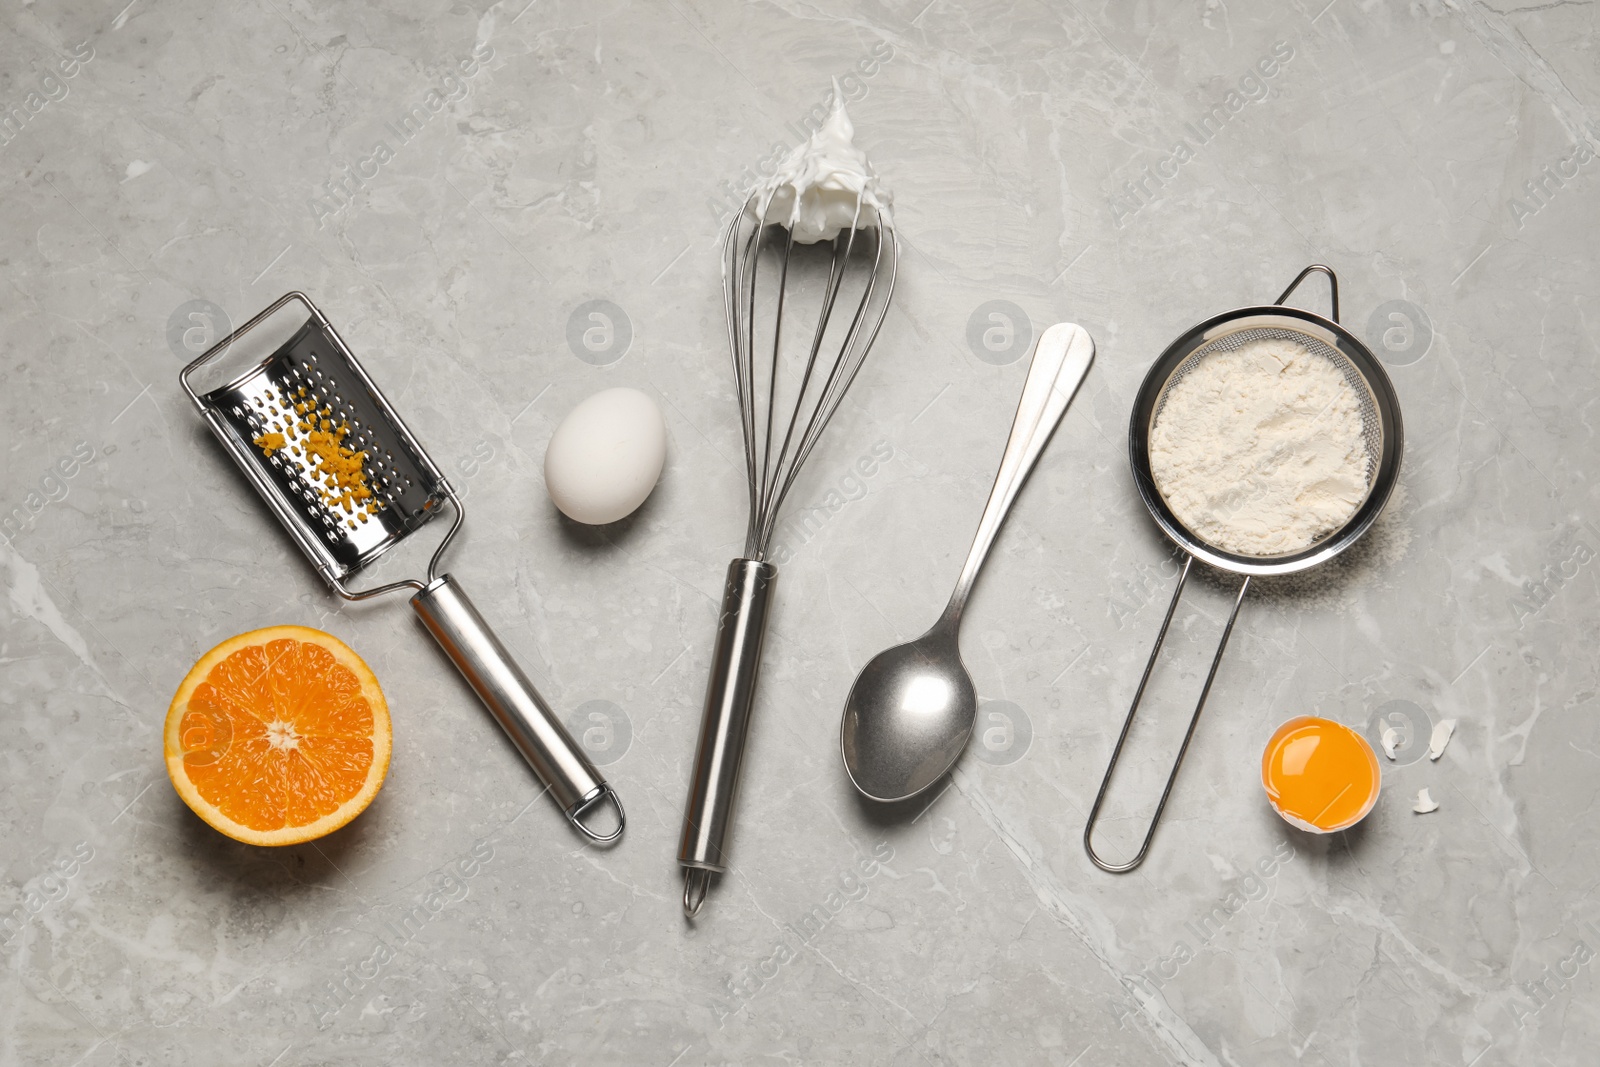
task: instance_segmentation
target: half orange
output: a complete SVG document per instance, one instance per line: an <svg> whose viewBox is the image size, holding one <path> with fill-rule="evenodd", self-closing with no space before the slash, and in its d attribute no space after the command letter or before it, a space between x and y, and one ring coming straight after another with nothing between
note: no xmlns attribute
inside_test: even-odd
<svg viewBox="0 0 1600 1067"><path fill-rule="evenodd" d="M254 845L276 846L310 842L346 824L368 806L385 779L391 755L391 723L385 699L373 672L353 650L331 634L300 626L277 626L238 635L213 648L196 663L180 685L169 707L164 730L165 762L176 792L199 817L227 836Z"/></svg>

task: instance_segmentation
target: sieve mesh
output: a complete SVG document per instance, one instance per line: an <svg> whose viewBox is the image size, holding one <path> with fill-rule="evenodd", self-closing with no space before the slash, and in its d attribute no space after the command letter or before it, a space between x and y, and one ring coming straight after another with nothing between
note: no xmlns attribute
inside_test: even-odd
<svg viewBox="0 0 1600 1067"><path fill-rule="evenodd" d="M1301 346L1313 355L1327 360L1335 366L1355 393L1359 404L1363 441L1367 455L1366 494L1346 522L1345 527L1359 514L1376 481L1384 444L1384 433L1378 405L1371 384L1352 360L1317 336L1304 331L1278 326L1251 326L1206 341L1179 363L1163 384L1151 411L1149 429L1153 430L1175 386L1208 358L1217 354L1236 351L1255 342L1267 340L1288 341ZM1215 544L1184 525L1190 536L1220 552L1235 556L1240 554ZM1325 543L1342 533L1343 526L1317 537L1310 548ZM1249 558L1269 559L1300 554L1307 549L1303 547L1276 556L1264 555Z"/></svg>

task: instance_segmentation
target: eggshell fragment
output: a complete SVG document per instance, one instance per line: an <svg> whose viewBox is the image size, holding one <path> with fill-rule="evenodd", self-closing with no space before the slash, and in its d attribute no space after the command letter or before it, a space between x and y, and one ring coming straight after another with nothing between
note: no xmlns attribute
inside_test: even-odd
<svg viewBox="0 0 1600 1067"><path fill-rule="evenodd" d="M1437 802L1432 799L1428 788L1422 788L1418 792L1413 811L1420 814L1429 813L1437 810L1439 806Z"/></svg>
<svg viewBox="0 0 1600 1067"><path fill-rule="evenodd" d="M1430 760L1437 761L1441 756L1452 736L1456 725L1456 719L1445 719L1434 725L1431 734L1428 755Z"/></svg>
<svg viewBox="0 0 1600 1067"><path fill-rule="evenodd" d="M646 499L658 481L665 462L667 442L665 422L653 398L636 389L621 387L601 391L580 402L563 420L553 434L545 456L545 484L552 501L569 518L588 525L601 525L618 521L635 511Z"/></svg>

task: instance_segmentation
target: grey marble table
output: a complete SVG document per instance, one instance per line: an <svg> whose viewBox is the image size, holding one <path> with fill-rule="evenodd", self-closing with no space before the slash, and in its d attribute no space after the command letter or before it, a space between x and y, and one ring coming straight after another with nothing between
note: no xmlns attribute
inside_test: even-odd
<svg viewBox="0 0 1600 1067"><path fill-rule="evenodd" d="M1596 551L1600 29L1591 3L1454 2L840 3L372 3L8 0L0 15L0 240L4 455L0 476L0 1062L9 1064L884 1063L1523 1065L1593 1063L1600 1034ZM1328 568L1252 591L1150 861L1130 876L1097 872L1079 844L1085 815L1171 588L1177 561L1137 500L1125 456L1126 417L1144 368L1193 321L1271 298L1311 261L1340 272L1344 321L1388 362L1407 420L1402 486L1373 535ZM895 200L906 250L893 312L867 368L796 492L730 871L695 924L681 918L674 854L724 568L743 536L742 462L720 305L716 233L745 187L825 113L834 77ZM177 369L218 334L293 288L320 302L466 496L469 520L450 564L621 790L632 824L616 850L584 848L399 600L346 607L328 592L231 469L178 389ZM386 787L365 815L316 844L264 851L221 838L180 803L161 766L160 726L175 686L200 653L228 635L278 622L329 629L371 662L390 696L396 749ZM925 807L884 814L858 804L839 765L836 725L848 684L869 655L931 622L956 574L996 466L1034 337L1061 319L1089 328L1100 356L1010 521L968 611L964 649L983 703L970 751ZM542 488L543 448L560 416L593 390L631 384L660 399L672 442L660 489L632 520L595 532L561 520ZM1400 737L1378 807L1356 831L1315 839L1280 822L1259 787L1260 746L1277 723L1306 712ZM1107 852L1132 848L1225 615L1234 580L1214 575L1187 597L1104 830ZM1430 724L1460 723L1441 760L1423 756ZM1424 786L1441 807L1412 813Z"/></svg>

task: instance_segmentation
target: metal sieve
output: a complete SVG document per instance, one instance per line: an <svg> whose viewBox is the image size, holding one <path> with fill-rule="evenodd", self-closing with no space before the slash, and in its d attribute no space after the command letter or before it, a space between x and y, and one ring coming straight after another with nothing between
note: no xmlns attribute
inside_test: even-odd
<svg viewBox="0 0 1600 1067"><path fill-rule="evenodd" d="M1091 860L1103 870L1118 874L1138 867L1147 854L1200 717L1252 577L1289 574L1313 567L1338 555L1367 532L1383 510L1399 475L1403 438L1398 401L1389 378L1369 349L1340 323L1337 280L1332 268L1317 263L1304 269L1272 305L1238 308L1196 324L1169 346L1149 369L1134 402L1129 435L1130 462L1138 492L1154 520L1187 557L1087 821L1082 841ZM1299 549L1273 556L1243 554L1214 545L1187 527L1168 506L1152 474L1149 450L1151 433L1175 385L1209 357L1264 339L1290 340L1333 363L1357 395L1368 459L1366 497L1344 524ZM1091 838L1113 775L1195 560L1244 577L1240 586L1181 745L1137 855L1123 864L1108 863L1096 853ZM1315 271L1328 276L1332 319L1282 304Z"/></svg>

